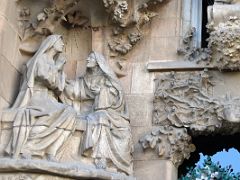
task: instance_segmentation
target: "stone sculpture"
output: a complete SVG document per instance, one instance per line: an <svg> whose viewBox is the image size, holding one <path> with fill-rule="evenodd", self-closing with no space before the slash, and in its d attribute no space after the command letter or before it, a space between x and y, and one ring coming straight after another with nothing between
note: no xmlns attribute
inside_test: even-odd
<svg viewBox="0 0 240 180"><path fill-rule="evenodd" d="M153 121L154 124L165 125L172 125L178 127L188 127L197 131L202 131L207 129L211 130L216 128L221 125L221 121L223 118L223 104L218 100L211 97L211 92L213 85L211 78L207 71L204 71L200 73L175 73L173 72L163 76L157 80L157 88L155 92L154 106Z"/></svg>
<svg viewBox="0 0 240 180"><path fill-rule="evenodd" d="M55 155L68 139L74 131L76 121L75 120L76 113L74 111L71 107L58 102L58 96L63 91L65 82L65 76L63 72L63 66L65 61L59 53L63 51L63 43L60 35L51 35L45 40L44 40L36 54L30 59L26 65L23 75L23 82L21 86L19 94L12 107L4 113L12 116L7 118L13 118L13 132L12 137L5 151L15 159L21 155L25 158L29 158L33 155L44 157L45 155L50 160L54 160Z"/></svg>
<svg viewBox="0 0 240 180"><path fill-rule="evenodd" d="M35 55L26 64L23 74L23 79L19 93L12 107L2 111L1 122L12 122L12 131L10 140L5 150L8 156L3 157L12 157L7 163L0 163L0 169L12 169L21 171L25 168L27 173L32 171L31 165L42 172L52 173L53 172L62 175L66 175L60 169L65 169L69 177L89 177L106 178L121 177L128 179L126 175L132 175L132 158L133 146L127 105L126 104L123 90L118 79L115 74L111 69L103 55L92 51L87 59L87 67L86 74L76 80L66 80L63 70L66 60L62 54L64 44L60 35L49 35L42 43ZM66 153L63 149L66 149L66 144L70 141L72 136L77 131L81 131L78 136L80 147L74 153L78 155L79 161L72 163L65 163L61 160L57 158L60 151ZM77 102L84 106L82 102L86 100L92 102L89 111L83 112L72 105ZM5 159L0 159L0 161L5 162ZM22 161L18 161L19 157Z"/></svg>
<svg viewBox="0 0 240 180"><path fill-rule="evenodd" d="M107 164L113 164L118 169L129 174L132 172L132 160L131 156L132 150L132 141L131 134L128 111L125 101L123 91L119 81L114 72L110 68L105 59L101 54L95 52L91 52L87 60L87 70L85 75L81 77L74 83L68 84L73 87L76 91L66 92L67 96L73 99L82 101L88 99L94 100L89 114L88 112L85 117L81 117L86 123L86 130L84 133L84 140L81 148L83 156L92 157L95 161L95 163L98 168L106 168ZM71 87L66 89L72 89Z"/></svg>
<svg viewBox="0 0 240 180"><path fill-rule="evenodd" d="M206 70L199 72L172 72L163 74L156 79L156 89L153 102L153 124L159 126L152 130L140 139L139 142L143 149L152 149L156 151L160 159L170 159L177 168L184 160L189 158L191 152L195 151L195 147L191 142L191 136L195 137L199 135L213 135L224 134L231 135L239 132L240 114L239 115L240 105L240 99L227 96L224 98L213 96L213 89L215 84L212 80L210 73Z"/></svg>
<svg viewBox="0 0 240 180"><path fill-rule="evenodd" d="M186 128L180 128L169 126L160 126L144 136L139 141L143 148L144 149L149 149L147 148L155 149L158 154L159 157L163 159L167 159L171 160L176 167L179 167L185 159L189 159L190 155L190 153L195 151L195 146L191 142L191 136L188 135L187 130Z"/></svg>

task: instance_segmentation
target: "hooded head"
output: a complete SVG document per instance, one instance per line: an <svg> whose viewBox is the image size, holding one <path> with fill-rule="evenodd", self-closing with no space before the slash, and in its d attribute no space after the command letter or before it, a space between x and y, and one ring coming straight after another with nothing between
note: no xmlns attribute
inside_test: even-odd
<svg viewBox="0 0 240 180"><path fill-rule="evenodd" d="M25 66L23 74L23 80L21 86L20 91L12 107L13 108L20 107L24 106L28 102L31 97L33 92L32 88L34 87L34 81L35 79L34 74L37 63L37 62L41 60L42 55L52 48L53 48L53 46L56 51L60 51L63 44L62 42L60 43L54 47L56 42L57 42L63 37L60 35L50 35L42 42L39 48L32 58L29 60Z"/></svg>

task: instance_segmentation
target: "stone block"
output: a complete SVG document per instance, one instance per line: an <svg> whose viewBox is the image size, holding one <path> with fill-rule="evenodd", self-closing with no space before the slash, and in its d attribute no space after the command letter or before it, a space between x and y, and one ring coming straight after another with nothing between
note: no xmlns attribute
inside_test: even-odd
<svg viewBox="0 0 240 180"><path fill-rule="evenodd" d="M175 18L180 17L181 13L181 0L170 0L172 1L168 1L160 5L159 9L158 10L158 16L162 18Z"/></svg>
<svg viewBox="0 0 240 180"><path fill-rule="evenodd" d="M134 45L132 50L123 57L129 62L134 63L143 63L148 61L150 55L149 51L147 51L145 50L150 48L150 44L151 40L149 34L151 33L145 33L141 40L135 45ZM150 26L149 29L150 31Z"/></svg>
<svg viewBox="0 0 240 180"><path fill-rule="evenodd" d="M152 24L151 31L152 29L151 36L152 37L174 37L179 35L179 33L180 25L178 21L182 21L181 20L180 18L161 18L157 16L153 19Z"/></svg>
<svg viewBox="0 0 240 180"><path fill-rule="evenodd" d="M151 38L150 52L150 56L149 59L152 60L179 60L181 57L177 55L177 50L179 47L180 38L178 37L170 37L168 38Z"/></svg>
<svg viewBox="0 0 240 180"><path fill-rule="evenodd" d="M64 40L65 42L65 51L68 61L78 61L85 60L89 53L91 49L91 30L89 29L82 29L78 28L80 29L75 29L69 30L68 34L66 35Z"/></svg>
<svg viewBox="0 0 240 180"><path fill-rule="evenodd" d="M0 45L0 55L2 55L8 60L12 63L13 62L16 55L16 51L18 47L18 35L14 29L10 26L9 22L4 19L4 18L0 16L0 40L1 44Z"/></svg>
<svg viewBox="0 0 240 180"><path fill-rule="evenodd" d="M131 93L135 94L152 93L153 93L153 83L154 75L148 72L147 68L146 63L133 63L133 69L132 82Z"/></svg>
<svg viewBox="0 0 240 180"><path fill-rule="evenodd" d="M76 75L77 65L77 61L67 61L64 67L64 72L66 73L68 80L70 78L71 79L75 79Z"/></svg>
<svg viewBox="0 0 240 180"><path fill-rule="evenodd" d="M18 30L18 11L19 13L16 1L12 0L8 1L10 0L1 0L0 3L0 16L5 18L7 22L8 21L11 25L13 29L14 28L17 33Z"/></svg>
<svg viewBox="0 0 240 180"><path fill-rule="evenodd" d="M11 104L14 100L17 94L19 89L20 77L20 73L12 66L8 60L2 56L0 56L0 94L7 102Z"/></svg>
<svg viewBox="0 0 240 180"><path fill-rule="evenodd" d="M0 95L0 111L3 109L8 108L10 104L2 97Z"/></svg>
<svg viewBox="0 0 240 180"><path fill-rule="evenodd" d="M129 95L126 97L129 109L131 126L145 126L143 127L149 126L147 127L151 126L152 122L152 112L151 114L152 109L153 99L152 94L144 94L140 95Z"/></svg>
<svg viewBox="0 0 240 180"><path fill-rule="evenodd" d="M216 72L211 72L213 77L214 85L215 85L213 90L215 98L216 97L223 97L227 95L231 95L233 98L236 97L240 97L240 93L239 88L240 90L240 84L235 82L238 82L240 78L240 73L238 72L220 72L214 71Z"/></svg>
<svg viewBox="0 0 240 180"><path fill-rule="evenodd" d="M177 180L177 168L173 165L171 161L163 160L152 160L148 161L135 161L134 164L134 176L139 180Z"/></svg>
<svg viewBox="0 0 240 180"><path fill-rule="evenodd" d="M120 77L119 79L123 88L123 90L125 94L129 94L131 90L132 76L132 64L127 62L126 66L126 70L125 73L126 71L126 76Z"/></svg>

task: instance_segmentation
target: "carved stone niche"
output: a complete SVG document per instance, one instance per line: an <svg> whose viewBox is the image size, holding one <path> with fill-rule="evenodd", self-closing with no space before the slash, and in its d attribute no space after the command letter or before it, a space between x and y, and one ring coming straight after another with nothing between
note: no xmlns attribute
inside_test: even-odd
<svg viewBox="0 0 240 180"><path fill-rule="evenodd" d="M0 179L17 179L21 177L27 177L30 179L88 179L136 179L132 177L133 169L133 164L132 155L133 149L131 132L128 112L122 88L117 77L108 64L106 59L102 54L95 52L91 52L87 58L87 63L86 71L83 76L79 77L75 80L66 80L67 78L63 71L64 65L67 60L62 54L64 46L63 40L61 35L49 35L41 44L39 48L32 58L27 62L23 69L23 77L18 95L11 108L0 110L0 141Z"/></svg>
<svg viewBox="0 0 240 180"><path fill-rule="evenodd" d="M156 79L156 88L154 100L153 123L157 128L140 139L140 143L144 149L150 148L155 149L161 159L170 159L177 168L184 160L190 158L190 153L195 150L194 146L191 142L191 136L194 137L201 135L215 135L219 134L226 135L231 135L240 132L240 98L232 98L228 96L224 98L213 97L213 89L215 82L212 81L211 74L205 69L204 71L196 72L178 72L164 73Z"/></svg>

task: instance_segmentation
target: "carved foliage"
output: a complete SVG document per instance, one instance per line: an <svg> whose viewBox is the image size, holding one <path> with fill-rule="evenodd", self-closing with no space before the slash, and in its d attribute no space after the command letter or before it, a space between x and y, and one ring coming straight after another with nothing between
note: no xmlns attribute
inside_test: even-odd
<svg viewBox="0 0 240 180"><path fill-rule="evenodd" d="M223 118L223 106L218 100L211 98L211 92L213 87L213 83L207 71L205 71L198 73L173 73L168 74L163 77L156 80L157 86L155 94L154 102L153 123L160 125L172 125L178 127L189 127L198 131L209 130L210 132L216 128L221 126L221 121Z"/></svg>
<svg viewBox="0 0 240 180"><path fill-rule="evenodd" d="M187 134L187 130L184 128L178 128L170 126L164 126L166 127L161 126L163 127L159 127L143 137L139 141L143 148L144 149L149 149L147 148L155 149L159 156L163 159L170 159L176 167L177 167L182 164L183 160L189 158L191 152L195 151L195 147L191 142L191 138L192 137Z"/></svg>
<svg viewBox="0 0 240 180"><path fill-rule="evenodd" d="M192 42L194 37L196 36L196 29L195 27L191 27L186 33L183 38L181 47L177 50L178 55L183 55L185 60L194 61L199 64L200 63L206 65L209 63L210 55L210 50L207 48L198 48L194 47Z"/></svg>
<svg viewBox="0 0 240 180"><path fill-rule="evenodd" d="M210 63L214 66L219 68L220 69L225 69L240 70L240 26L240 20L236 17L230 17L229 21L225 23L221 23L216 27L213 30L210 34L209 43L209 48L211 49L212 53L211 52L212 57Z"/></svg>
<svg viewBox="0 0 240 180"><path fill-rule="evenodd" d="M115 0L103 0L103 2L107 12L111 15L113 24L114 23L115 27L113 30L113 40L109 43L109 47L112 52L112 56L124 55L131 51L135 44L140 41L143 35L140 30L143 25L151 21L151 19L158 14L152 10L158 5L162 3L165 0L149 0L146 2L141 4L137 1L134 3L129 0L128 1L124 0L119 1ZM125 30L131 31L125 34Z"/></svg>

